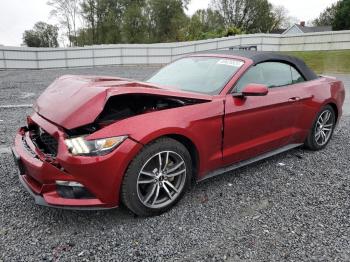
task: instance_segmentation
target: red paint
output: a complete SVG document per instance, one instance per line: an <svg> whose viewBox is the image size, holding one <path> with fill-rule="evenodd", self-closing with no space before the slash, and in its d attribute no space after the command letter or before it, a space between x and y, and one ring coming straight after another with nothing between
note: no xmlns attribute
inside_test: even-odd
<svg viewBox="0 0 350 262"><path fill-rule="evenodd" d="M73 206L114 207L119 205L120 189L124 174L130 162L139 152L143 146L162 136L173 135L183 136L190 140L197 150L199 161L197 179L203 178L209 172L238 161L242 161L291 143L303 143L316 115L322 106L331 103L336 106L338 113L338 120L341 115L345 94L343 84L335 79L323 77L315 80L283 87L272 88L267 91L265 86L251 85L243 91L252 95L259 94L265 96L232 96L229 92L237 81L252 63L248 58L234 57L245 62L241 69L235 74L219 95L212 96L167 89L155 85L120 78L106 77L65 76L54 82L39 98L35 107L36 112L27 121L37 124L58 140L58 155L52 164L31 142L24 129L20 129L15 140L15 148L25 167L24 181L34 193L42 196L49 205L58 206ZM182 97L206 100L204 103L159 111L153 111L113 123L88 136L87 139L93 139L124 135L130 136L118 148L108 155L96 157L82 157L72 156L67 150L64 140L66 136L64 129L71 129L93 122L102 110L109 96L129 93L152 94L164 96ZM75 181L82 184L95 195L96 199L63 199L56 192L55 180ZM22 139L26 140L28 145L39 157L35 158L24 148Z"/></svg>
<svg viewBox="0 0 350 262"><path fill-rule="evenodd" d="M268 90L269 91L267 86L259 84L254 84L254 83L246 86L242 91L242 95L245 96L264 96L268 94Z"/></svg>

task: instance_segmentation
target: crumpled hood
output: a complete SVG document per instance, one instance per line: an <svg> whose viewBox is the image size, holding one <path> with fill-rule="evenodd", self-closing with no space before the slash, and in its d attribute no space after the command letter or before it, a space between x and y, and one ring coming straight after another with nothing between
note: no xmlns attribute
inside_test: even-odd
<svg viewBox="0 0 350 262"><path fill-rule="evenodd" d="M52 83L39 97L34 105L34 109L39 115L56 124L67 129L71 129L92 123L102 111L109 97L117 95L128 94L151 94L170 97L189 98L207 100L212 100L211 96L177 90L164 89L156 85L127 79L112 77L88 76L79 76L67 75L59 78Z"/></svg>

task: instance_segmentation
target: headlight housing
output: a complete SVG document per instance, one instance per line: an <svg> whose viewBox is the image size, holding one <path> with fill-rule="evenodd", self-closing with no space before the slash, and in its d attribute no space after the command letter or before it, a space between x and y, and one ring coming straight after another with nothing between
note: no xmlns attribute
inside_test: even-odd
<svg viewBox="0 0 350 262"><path fill-rule="evenodd" d="M65 139L65 143L67 146L69 151L72 155L91 156L98 156L105 155L111 152L125 140L128 136L122 136L106 138L94 140L85 140L85 136L79 136L81 137L76 137L68 139Z"/></svg>

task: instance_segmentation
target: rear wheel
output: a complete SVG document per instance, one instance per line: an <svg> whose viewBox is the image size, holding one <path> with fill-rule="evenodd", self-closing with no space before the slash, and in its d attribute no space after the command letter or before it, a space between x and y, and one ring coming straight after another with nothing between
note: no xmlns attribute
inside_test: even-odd
<svg viewBox="0 0 350 262"><path fill-rule="evenodd" d="M327 145L331 138L335 127L336 119L334 109L329 105L325 105L319 113L316 118L312 128L305 142L306 147L312 150L318 150L323 149Z"/></svg>
<svg viewBox="0 0 350 262"><path fill-rule="evenodd" d="M173 139L167 138L161 138L145 147L136 157L131 163L125 175L122 186L122 201L127 207L137 215L144 216L156 215L164 212L168 210L180 200L186 188L189 184L192 172L191 165L191 157L184 145Z"/></svg>

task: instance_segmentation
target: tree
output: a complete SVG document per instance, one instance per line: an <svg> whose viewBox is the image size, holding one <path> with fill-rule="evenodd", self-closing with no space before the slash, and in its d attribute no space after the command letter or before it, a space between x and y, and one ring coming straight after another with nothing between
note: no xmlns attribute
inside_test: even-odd
<svg viewBox="0 0 350 262"><path fill-rule="evenodd" d="M82 16L86 22L88 27L85 33L91 35L86 39L90 39L87 44L104 44L121 43L128 40L124 38L129 36L135 32L135 27L143 23L144 22L140 22L140 16L144 16L144 0L132 0L134 1L126 0L83 0L81 4ZM126 30L134 30L129 32L123 31L124 25ZM143 24L143 33L147 24ZM139 40L138 36L132 35ZM125 24L123 20L127 20ZM132 17L134 15L137 17Z"/></svg>
<svg viewBox="0 0 350 262"><path fill-rule="evenodd" d="M131 43L139 43L146 42L147 32L147 18L145 15L145 0L135 0L126 6L126 9L123 15L123 36L126 42Z"/></svg>
<svg viewBox="0 0 350 262"><path fill-rule="evenodd" d="M338 6L336 12L333 23L332 23L334 31L335 30L346 30L350 29L350 0L342 0L338 2Z"/></svg>
<svg viewBox="0 0 350 262"><path fill-rule="evenodd" d="M51 12L50 13L51 15L57 17L61 25L66 31L66 35L69 41L69 45L71 46L73 45L71 44L76 45L77 33L77 19L79 12L80 0L50 0L46 3L49 5L53 8Z"/></svg>
<svg viewBox="0 0 350 262"><path fill-rule="evenodd" d="M244 33L241 30L241 29L234 27L228 27L225 32L224 35L226 37L238 35Z"/></svg>
<svg viewBox="0 0 350 262"><path fill-rule="evenodd" d="M212 8L218 10L223 17L226 27L233 27L238 28L248 33L269 32L275 23L272 5L266 0L211 0L211 4Z"/></svg>
<svg viewBox="0 0 350 262"><path fill-rule="evenodd" d="M96 26L97 14L96 16L97 10L97 1L95 0L83 0L81 3L81 13L84 20L87 21L88 29L89 30L81 30L82 34L83 33L91 34L91 41L89 41L88 37L86 38L82 38L85 39L89 42L84 42L84 44L86 43L95 44L96 42Z"/></svg>
<svg viewBox="0 0 350 262"><path fill-rule="evenodd" d="M275 19L273 11L273 6L266 0L249 0L247 6L245 7L251 10L247 13L250 18L249 20L246 20L242 29L249 33L266 33L270 32L273 27L274 27Z"/></svg>
<svg viewBox="0 0 350 262"><path fill-rule="evenodd" d="M222 30L224 27L224 19L220 13L216 10L210 9L209 8L205 10L199 10L191 17L198 17L199 20L203 26L203 30L206 31L213 31Z"/></svg>
<svg viewBox="0 0 350 262"><path fill-rule="evenodd" d="M212 38L221 37L225 31L225 27L224 20L221 14L217 10L209 9L201 9L196 11L191 17L188 25L187 32L186 40L195 40Z"/></svg>
<svg viewBox="0 0 350 262"><path fill-rule="evenodd" d="M25 44L29 47L58 47L58 27L53 25L48 24L43 22L37 22L32 30L26 30L23 34L23 38L24 44Z"/></svg>
<svg viewBox="0 0 350 262"><path fill-rule="evenodd" d="M149 29L148 27L151 42L159 42L180 41L185 38L185 34L184 29L189 19L183 10L187 7L188 1L176 0L147 0L147 10L149 22Z"/></svg>
<svg viewBox="0 0 350 262"><path fill-rule="evenodd" d="M281 29L281 28L285 29L290 27L292 23L291 20L294 20L288 14L288 10L283 6L273 6L272 12L273 18L273 22L272 27L271 27L269 32L275 29Z"/></svg>
<svg viewBox="0 0 350 262"><path fill-rule="evenodd" d="M331 26L334 22L336 14L339 8L339 2L338 2L328 7L320 14L318 18L317 18L311 23L316 26Z"/></svg>
<svg viewBox="0 0 350 262"><path fill-rule="evenodd" d="M343 30L350 29L350 0L341 0L326 8L313 22L314 25L319 26L332 26L333 30Z"/></svg>
<svg viewBox="0 0 350 262"><path fill-rule="evenodd" d="M203 10L199 10L189 18L185 12L190 0L75 0L80 2L81 16L83 21L84 27L79 29L77 35L74 39L76 45L97 44L134 43L144 43L165 42L214 38L232 34L269 32L274 29L283 26L288 21L287 12L283 7L274 7L266 0L211 0L211 8ZM68 0L50 0L53 1L70 1Z"/></svg>

